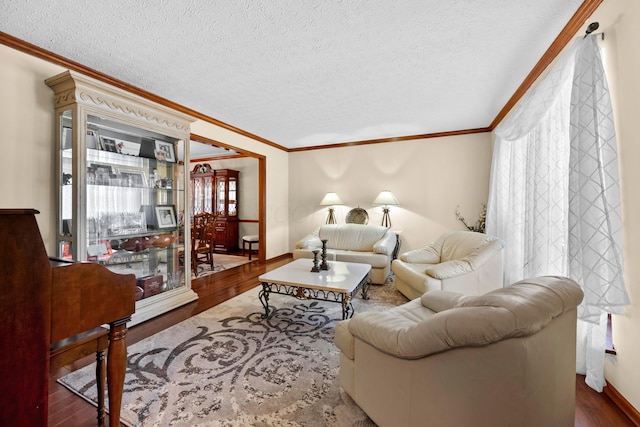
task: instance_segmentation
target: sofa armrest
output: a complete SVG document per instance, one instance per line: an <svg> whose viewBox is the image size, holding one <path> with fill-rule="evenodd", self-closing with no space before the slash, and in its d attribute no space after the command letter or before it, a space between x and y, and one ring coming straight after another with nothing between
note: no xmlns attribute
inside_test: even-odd
<svg viewBox="0 0 640 427"><path fill-rule="evenodd" d="M383 254L391 256L395 248L397 241L397 237L395 233L389 230L383 237L374 244L373 249L375 253Z"/></svg>
<svg viewBox="0 0 640 427"><path fill-rule="evenodd" d="M322 242L320 238L317 230L305 236L297 242L296 241L295 249L318 249L322 247Z"/></svg>
<svg viewBox="0 0 640 427"><path fill-rule="evenodd" d="M417 323L413 319L398 315L392 311L382 312L367 312L359 313L351 319L348 325L349 330L355 338L365 342L380 351L398 358L407 359L415 359L424 357L430 354L449 349L447 342L447 332L442 323L442 319L437 319L445 313L437 313L427 319Z"/></svg>
<svg viewBox="0 0 640 427"><path fill-rule="evenodd" d="M474 271L473 267L467 260L462 259L449 261L430 266L425 269L425 274L440 280L454 277Z"/></svg>
<svg viewBox="0 0 640 427"><path fill-rule="evenodd" d="M448 261L426 268L425 273L428 275L438 279L445 279L454 277L477 270L483 266L494 256L500 253L503 248L503 243L499 240L494 240L470 254L460 259Z"/></svg>
<svg viewBox="0 0 640 427"><path fill-rule="evenodd" d="M465 257L463 259L469 262L476 269L484 265L494 256L502 251L504 247L502 240L496 239L487 244Z"/></svg>
<svg viewBox="0 0 640 427"><path fill-rule="evenodd" d="M467 297L460 293L441 290L433 290L423 294L420 299L423 306L436 313L453 308L462 301L466 300Z"/></svg>
<svg viewBox="0 0 640 427"><path fill-rule="evenodd" d="M435 264L440 262L440 254L434 250L431 246L423 248L417 249L405 252L399 256L400 260L404 262L412 263L431 264Z"/></svg>

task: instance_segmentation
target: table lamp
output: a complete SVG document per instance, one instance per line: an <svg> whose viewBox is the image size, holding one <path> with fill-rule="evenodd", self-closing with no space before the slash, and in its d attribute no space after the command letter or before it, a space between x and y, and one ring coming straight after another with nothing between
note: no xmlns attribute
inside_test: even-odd
<svg viewBox="0 0 640 427"><path fill-rule="evenodd" d="M380 192L378 196L374 199L372 203L378 205L383 205L383 212L382 225L388 228L391 228L391 223L388 206L393 205L399 205L398 201L395 197L390 191L385 190Z"/></svg>
<svg viewBox="0 0 640 427"><path fill-rule="evenodd" d="M322 206L329 206L328 210L329 212L326 224L336 224L336 220L334 214L334 210L333 206L338 205L342 205L343 203L339 196L334 192L328 192L321 201L320 204Z"/></svg>

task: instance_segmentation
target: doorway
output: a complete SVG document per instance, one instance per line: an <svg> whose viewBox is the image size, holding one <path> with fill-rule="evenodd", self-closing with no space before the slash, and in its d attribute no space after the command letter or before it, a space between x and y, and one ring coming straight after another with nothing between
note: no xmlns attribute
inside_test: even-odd
<svg viewBox="0 0 640 427"><path fill-rule="evenodd" d="M266 258L266 156L234 147L228 144L198 135L192 133L190 138L189 169L192 170L196 163L208 163L215 169L239 169L245 173L241 173L238 216L239 220L239 237L249 234L258 234L258 260L261 264Z"/></svg>

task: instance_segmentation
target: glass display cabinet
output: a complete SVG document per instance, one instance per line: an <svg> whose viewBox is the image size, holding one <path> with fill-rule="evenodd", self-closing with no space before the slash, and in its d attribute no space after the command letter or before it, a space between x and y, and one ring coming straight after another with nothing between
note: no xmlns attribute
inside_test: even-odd
<svg viewBox="0 0 640 427"><path fill-rule="evenodd" d="M184 210L190 204L188 162L184 152L188 149L191 117L93 79L68 71L45 80L55 93L58 200L57 248L59 257L80 261L98 262L116 273L135 274L137 281L136 310L130 325L136 324L194 300L198 297L191 289L190 251L185 249L185 242L189 241L189 227L184 227Z"/></svg>
<svg viewBox="0 0 640 427"><path fill-rule="evenodd" d="M215 172L207 162L202 164L196 164L190 174L191 184L191 218L192 216L204 213L214 214L214 176Z"/></svg>
<svg viewBox="0 0 640 427"><path fill-rule="evenodd" d="M238 251L239 247L239 229L238 206L238 189L239 171L227 169L216 169L214 175L215 201L216 216L215 231L215 240L214 251L223 252L229 253Z"/></svg>

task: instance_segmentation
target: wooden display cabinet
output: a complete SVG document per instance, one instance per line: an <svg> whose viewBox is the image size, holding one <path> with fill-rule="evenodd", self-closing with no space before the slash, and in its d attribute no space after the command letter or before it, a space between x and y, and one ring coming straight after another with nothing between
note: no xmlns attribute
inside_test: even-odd
<svg viewBox="0 0 640 427"><path fill-rule="evenodd" d="M239 230L238 207L238 195L239 171L227 169L217 169L214 174L216 219L215 228L215 242L214 251L221 252L230 253L239 251Z"/></svg>

